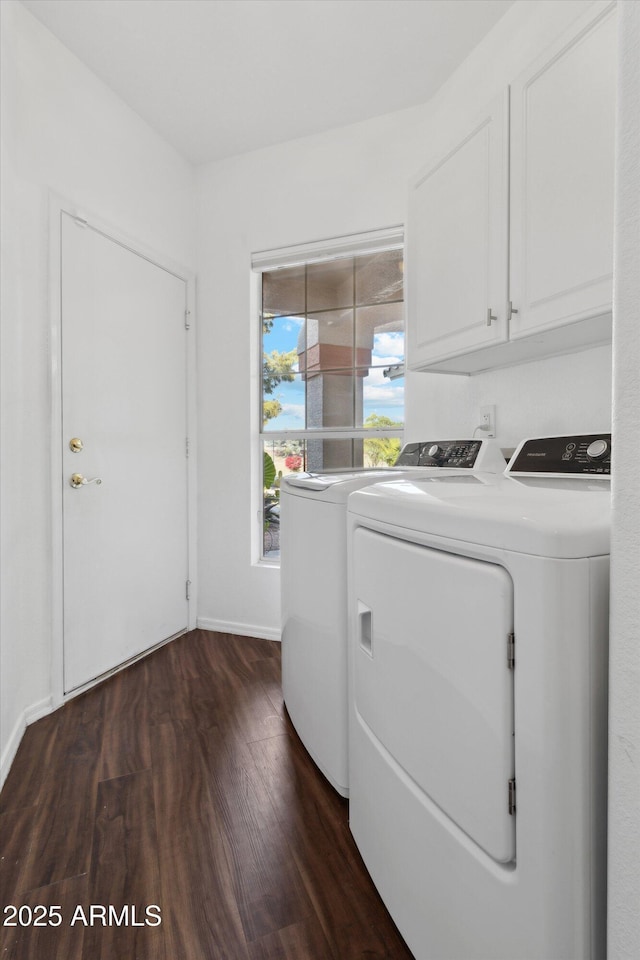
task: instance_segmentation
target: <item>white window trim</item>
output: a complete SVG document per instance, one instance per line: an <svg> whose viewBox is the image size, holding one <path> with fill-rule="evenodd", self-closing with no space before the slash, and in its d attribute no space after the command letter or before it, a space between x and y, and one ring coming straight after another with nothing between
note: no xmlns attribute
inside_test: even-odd
<svg viewBox="0 0 640 960"><path fill-rule="evenodd" d="M393 249L401 249L404 245L404 226L394 226L388 228L357 235L345 236L286 247L275 250L260 251L251 255L251 268L258 273L291 267L303 263L310 263L356 256Z"/></svg>

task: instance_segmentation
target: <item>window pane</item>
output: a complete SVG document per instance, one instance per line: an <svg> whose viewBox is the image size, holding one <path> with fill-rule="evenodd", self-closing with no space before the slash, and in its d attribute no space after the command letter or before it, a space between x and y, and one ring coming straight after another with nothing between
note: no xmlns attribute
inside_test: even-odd
<svg viewBox="0 0 640 960"><path fill-rule="evenodd" d="M264 483L263 527L263 558L277 560L280 555L280 485L282 476L292 472L300 472L304 467L305 454L303 441L265 440L264 444L265 462L263 479Z"/></svg>
<svg viewBox="0 0 640 960"><path fill-rule="evenodd" d="M274 389L273 394L263 394L263 429L267 432L273 430L299 430L305 428L305 382L300 374L291 374L291 381L282 381Z"/></svg>
<svg viewBox="0 0 640 960"><path fill-rule="evenodd" d="M354 300L353 272L354 260L350 258L313 264L309 264L307 268L307 311L316 311L349 306L353 304Z"/></svg>
<svg viewBox="0 0 640 960"><path fill-rule="evenodd" d="M325 471L344 468L363 466L363 441L349 438L343 439L318 440L309 439L306 444L306 469L312 471Z"/></svg>
<svg viewBox="0 0 640 960"><path fill-rule="evenodd" d="M383 376L383 368L370 368L364 379L363 390L363 420L364 426L387 428L395 426L401 428L404 423L404 377L391 380Z"/></svg>
<svg viewBox="0 0 640 960"><path fill-rule="evenodd" d="M263 377L265 393L272 393L282 372L296 372L299 368L301 353L303 360L304 325L304 317L287 316L263 321Z"/></svg>
<svg viewBox="0 0 640 960"><path fill-rule="evenodd" d="M362 407L362 377L355 377L352 371L323 371L323 372L307 376L306 387L307 395L307 429L352 427L356 425L354 412Z"/></svg>
<svg viewBox="0 0 640 960"><path fill-rule="evenodd" d="M401 441L400 437L377 437L363 440L364 452L364 467L382 467L394 465L400 452L401 446Z"/></svg>
<svg viewBox="0 0 640 960"><path fill-rule="evenodd" d="M383 375L385 368L399 368L404 363L403 258L400 250L322 261L262 274L263 309L262 318L263 371L262 376L263 418L263 440L270 457L269 485L265 484L263 518L263 556L270 560L279 558L279 484L281 476L297 470L329 471L335 469L392 464L398 455L404 417L404 383L402 377L390 380ZM391 436L355 438L352 431L364 428L389 431ZM283 440L285 431L300 431L304 440ZM325 436L328 431L336 431L330 440Z"/></svg>
<svg viewBox="0 0 640 960"><path fill-rule="evenodd" d="M355 276L356 304L362 304L380 303L403 299L403 254L401 250L392 250L356 258L355 265Z"/></svg>
<svg viewBox="0 0 640 960"><path fill-rule="evenodd" d="M280 482L281 477L293 473L300 473L306 469L306 461L305 440L300 440L264 439L264 450L271 459L275 473L275 478L268 487L265 481L265 495L279 496Z"/></svg>
<svg viewBox="0 0 640 960"><path fill-rule="evenodd" d="M372 366L390 366L404 362L404 344L405 340L403 331L392 331L379 333L374 335L374 339L371 363Z"/></svg>
<svg viewBox="0 0 640 960"><path fill-rule="evenodd" d="M365 349L369 349L370 353L366 361L368 365L376 365L387 366L404 361L404 334L403 303L395 303L360 307L356 311L356 331L359 353Z"/></svg>
<svg viewBox="0 0 640 960"><path fill-rule="evenodd" d="M290 314L304 314L305 308L305 267L305 265L262 273L262 311L265 318Z"/></svg>
<svg viewBox="0 0 640 960"><path fill-rule="evenodd" d="M306 327L306 357L301 358L307 371L326 369L352 368L354 364L353 342L354 338L354 322L353 309L316 313L308 316ZM368 364L368 357L361 361Z"/></svg>

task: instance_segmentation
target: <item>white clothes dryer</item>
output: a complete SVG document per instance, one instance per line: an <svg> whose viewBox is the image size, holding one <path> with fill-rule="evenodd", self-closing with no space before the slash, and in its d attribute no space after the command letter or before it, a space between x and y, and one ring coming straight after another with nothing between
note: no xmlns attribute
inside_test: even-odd
<svg viewBox="0 0 640 960"><path fill-rule="evenodd" d="M404 479L369 486L349 498L350 736L349 767L351 831L377 888L416 960L601 960L605 954L607 668L610 507L610 435L523 440L503 476L477 475Z"/></svg>
<svg viewBox="0 0 640 960"><path fill-rule="evenodd" d="M473 472L499 473L504 470L506 462L496 439L411 442L404 446L394 467L376 469L340 470L329 473L290 474L282 479L280 511L282 639L282 681L284 700L292 723L313 760L335 789L343 796L348 796L347 616L346 517L347 498L353 491L382 480L407 475L431 475L447 472L467 475Z"/></svg>

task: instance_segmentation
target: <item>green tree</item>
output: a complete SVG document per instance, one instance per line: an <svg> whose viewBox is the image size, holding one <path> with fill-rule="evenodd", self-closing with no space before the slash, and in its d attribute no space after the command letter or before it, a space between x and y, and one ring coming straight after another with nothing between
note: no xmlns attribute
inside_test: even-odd
<svg viewBox="0 0 640 960"><path fill-rule="evenodd" d="M263 390L265 394L272 395L277 385L282 382L292 382L294 378L293 366L297 359L297 349L286 352L281 352L274 350L263 355Z"/></svg>
<svg viewBox="0 0 640 960"><path fill-rule="evenodd" d="M396 437L378 437L364 440L364 452L365 458L373 467L382 464L391 466L395 463L400 452L400 440ZM364 427L372 429L384 429L393 428L402 429L403 424L383 415L372 413L364 420Z"/></svg>
<svg viewBox="0 0 640 960"><path fill-rule="evenodd" d="M279 415L282 409L280 401L276 398L265 400L265 395L272 396L277 386L282 382L292 382L294 378L293 366L297 360L297 351L294 349L287 352L273 350L269 353L263 352L263 424ZM263 318L263 336L267 335L273 327L273 318Z"/></svg>
<svg viewBox="0 0 640 960"><path fill-rule="evenodd" d="M279 415L282 409L282 405L278 399L263 400L263 424L266 424L269 420L273 419Z"/></svg>

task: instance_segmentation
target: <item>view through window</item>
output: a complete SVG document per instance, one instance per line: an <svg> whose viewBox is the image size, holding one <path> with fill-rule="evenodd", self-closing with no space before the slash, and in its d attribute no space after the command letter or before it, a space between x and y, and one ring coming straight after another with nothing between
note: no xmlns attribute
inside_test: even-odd
<svg viewBox="0 0 640 960"><path fill-rule="evenodd" d="M281 476L294 471L327 471L335 468L393 465L399 452L404 421L404 385L403 250L396 248L359 255L330 258L262 272L262 441L264 449L264 486L263 557L276 560L279 555L279 488Z"/></svg>

